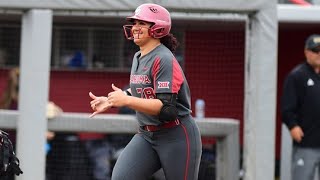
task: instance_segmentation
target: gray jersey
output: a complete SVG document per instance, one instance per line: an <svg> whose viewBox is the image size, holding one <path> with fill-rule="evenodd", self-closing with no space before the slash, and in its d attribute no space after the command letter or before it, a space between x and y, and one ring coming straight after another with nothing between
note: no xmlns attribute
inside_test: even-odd
<svg viewBox="0 0 320 180"><path fill-rule="evenodd" d="M130 85L131 91L133 96L147 99L156 98L156 93L173 93L177 94L177 102L178 116L181 117L190 114L191 110L190 96L190 92L189 87L184 74L178 62L172 53L168 48L161 44L146 55L140 58L140 51L135 54L133 61L130 78ZM158 116L152 116L141 112L137 112L137 119L140 126L149 125L158 125L162 123L159 120Z"/></svg>

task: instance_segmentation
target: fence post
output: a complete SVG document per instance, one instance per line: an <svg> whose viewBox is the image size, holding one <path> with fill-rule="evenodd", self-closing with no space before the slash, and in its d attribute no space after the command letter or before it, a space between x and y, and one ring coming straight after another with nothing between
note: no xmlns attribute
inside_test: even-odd
<svg viewBox="0 0 320 180"><path fill-rule="evenodd" d="M17 178L20 180L28 180L32 179L41 180L45 179L45 150L44 146L46 139L47 124L46 111L46 107L48 99L48 91L50 65L52 25L52 10L46 10L32 9L24 13L22 17L22 26L21 45L20 49L21 53L20 67L19 102L18 106L19 112L17 127L17 154L20 159L22 171L25 173Z"/></svg>
<svg viewBox="0 0 320 180"><path fill-rule="evenodd" d="M226 136L217 138L217 144L216 155L217 153L216 162L217 166L216 167L216 176L217 180L238 180L239 178L239 165L240 167L239 158L239 145L239 130L235 128L235 130L230 134Z"/></svg>

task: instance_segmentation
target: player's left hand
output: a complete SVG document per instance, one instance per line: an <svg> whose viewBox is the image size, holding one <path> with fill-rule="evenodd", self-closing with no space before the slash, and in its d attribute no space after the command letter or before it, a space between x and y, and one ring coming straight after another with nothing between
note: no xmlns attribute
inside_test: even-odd
<svg viewBox="0 0 320 180"><path fill-rule="evenodd" d="M114 91L109 93L108 96L108 102L114 107L119 107L126 106L128 102L128 97L130 96L128 96L122 91L123 90L117 87L113 84L112 83L112 88Z"/></svg>

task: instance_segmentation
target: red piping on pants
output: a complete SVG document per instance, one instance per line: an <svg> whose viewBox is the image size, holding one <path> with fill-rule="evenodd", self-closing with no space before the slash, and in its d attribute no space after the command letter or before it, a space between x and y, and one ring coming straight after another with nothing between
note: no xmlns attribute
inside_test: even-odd
<svg viewBox="0 0 320 180"><path fill-rule="evenodd" d="M182 123L181 125L184 131L186 137L187 149L187 158L185 171L185 175L184 180L187 180L188 172L189 163L190 153L190 145L188 136L187 131L184 125Z"/></svg>

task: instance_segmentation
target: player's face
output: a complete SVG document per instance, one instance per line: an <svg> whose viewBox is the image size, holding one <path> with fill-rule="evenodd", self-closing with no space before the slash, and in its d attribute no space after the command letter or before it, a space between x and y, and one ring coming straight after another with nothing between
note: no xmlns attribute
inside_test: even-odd
<svg viewBox="0 0 320 180"><path fill-rule="evenodd" d="M148 22L138 20L134 20L133 23L132 32L134 40L135 43L140 46L142 42L143 43L148 40L146 39L152 38L149 33L149 28L150 28L152 24Z"/></svg>
<svg viewBox="0 0 320 180"><path fill-rule="evenodd" d="M305 50L305 53L308 63L314 67L320 68L320 46L311 50Z"/></svg>

